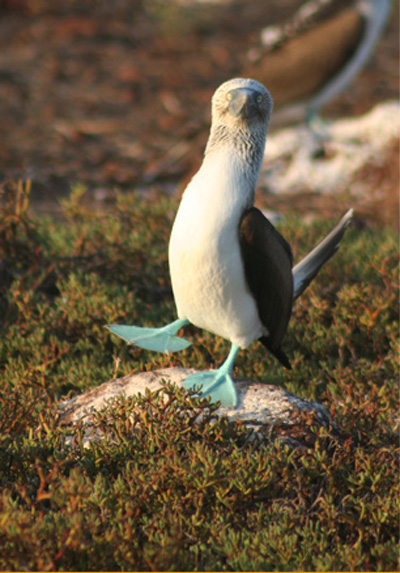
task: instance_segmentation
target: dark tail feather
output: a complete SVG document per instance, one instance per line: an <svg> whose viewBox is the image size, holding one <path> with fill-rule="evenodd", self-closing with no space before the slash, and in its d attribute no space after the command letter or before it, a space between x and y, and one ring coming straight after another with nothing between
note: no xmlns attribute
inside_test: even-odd
<svg viewBox="0 0 400 573"><path fill-rule="evenodd" d="M270 338L267 336L263 336L259 338L259 340L278 360L285 368L290 369L291 369L291 365L288 358L284 352L280 347L278 348L273 348L271 342Z"/></svg>
<svg viewBox="0 0 400 573"><path fill-rule="evenodd" d="M296 300L304 291L319 271L325 262L330 259L339 247L339 244L352 218L353 212L351 208L342 218L336 226L312 251L293 268L293 274L294 288L293 299Z"/></svg>

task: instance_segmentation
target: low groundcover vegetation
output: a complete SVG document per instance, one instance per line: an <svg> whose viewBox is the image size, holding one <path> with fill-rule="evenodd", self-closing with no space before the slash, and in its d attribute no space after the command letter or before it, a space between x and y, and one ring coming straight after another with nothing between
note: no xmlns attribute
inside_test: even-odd
<svg viewBox="0 0 400 573"><path fill-rule="evenodd" d="M168 273L167 244L177 200L162 196L146 202L135 194L118 195L110 208L97 211L84 203L84 190L77 186L63 205L63 218L58 221L29 215L29 184L15 183L4 186L0 220L0 429L0 570L112 571L117 570L258 571L277 570L393 571L398 569L398 444L396 436L398 405L398 257L397 238L390 230L354 225L345 236L342 247L296 304L285 345L294 370L285 373L258 343L241 353L236 362L236 374L282 385L302 397L317 400L330 410L338 429L316 428L308 447L291 447L271 433L262 443L242 424L216 419L206 401L170 386L153 395L119 400L92 418L102 438L84 447L82 428L59 425L58 403L114 377L137 371L176 365L209 368L223 361L229 343L191 327L184 334L195 343L182 353L167 357L124 345L103 327L110 322L159 326L175 318ZM279 229L293 246L296 261L332 227L334 220L306 224L290 216Z"/></svg>

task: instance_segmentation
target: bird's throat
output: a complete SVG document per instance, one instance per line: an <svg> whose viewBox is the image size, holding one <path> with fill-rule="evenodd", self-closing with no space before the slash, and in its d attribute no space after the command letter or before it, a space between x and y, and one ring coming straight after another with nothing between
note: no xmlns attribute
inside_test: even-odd
<svg viewBox="0 0 400 573"><path fill-rule="evenodd" d="M233 130L231 125L223 124L218 124L212 127L205 151L205 156L223 151L234 159L242 164L242 168L246 173L248 177L258 177L264 154L265 144L267 132L267 125L261 125L256 129L251 129L244 122L242 127L235 126Z"/></svg>

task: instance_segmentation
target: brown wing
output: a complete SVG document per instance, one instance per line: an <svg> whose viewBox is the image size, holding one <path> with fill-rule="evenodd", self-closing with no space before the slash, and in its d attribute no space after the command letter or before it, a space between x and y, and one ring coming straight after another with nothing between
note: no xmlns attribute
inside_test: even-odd
<svg viewBox="0 0 400 573"><path fill-rule="evenodd" d="M316 93L330 80L338 73L352 55L360 42L365 30L365 22L358 10L350 8L341 12L334 17L299 36L291 39L275 51L268 53L254 65L246 69L246 75L265 83L274 99L274 107L278 108L284 105L309 98Z"/></svg>
<svg viewBox="0 0 400 573"><path fill-rule="evenodd" d="M240 223L239 238L247 283L256 301L261 322L268 328L269 335L261 338L261 342L287 367L290 367L290 363L280 347L289 322L293 301L292 253L290 245L286 241L257 208L253 207L245 212Z"/></svg>

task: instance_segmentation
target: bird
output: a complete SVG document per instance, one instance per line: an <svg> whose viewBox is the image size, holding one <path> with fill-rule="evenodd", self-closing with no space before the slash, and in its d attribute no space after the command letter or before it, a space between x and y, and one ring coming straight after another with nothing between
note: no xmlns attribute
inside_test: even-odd
<svg viewBox="0 0 400 573"><path fill-rule="evenodd" d="M140 327L132 325L108 325L109 329L129 343L151 350L168 353L182 350L190 345L190 341L177 336L178 331L189 323L229 340L231 348L227 358L218 369L197 372L183 380L186 389L199 389L201 396L209 396L212 402L220 401L224 407L237 407L238 395L231 375L238 350L246 348L255 340L259 340L285 368L290 368L290 362L282 346L294 302L316 275L323 264L335 253L352 217L352 210L348 211L333 230L301 261L293 267L293 257L290 245L258 208L254 207L256 187L263 159L267 133L273 105L272 97L266 87L254 79L234 78L223 83L215 92L212 98L211 126L202 164L185 189L172 228L168 250L170 275L178 318L173 322L160 328Z"/></svg>
<svg viewBox="0 0 400 573"><path fill-rule="evenodd" d="M262 32L263 46L249 51L250 61L244 68L245 73L260 81L266 82L275 102L274 126L306 120L306 125L311 128L321 122L319 115L320 109L335 98L344 90L367 63L388 19L391 7L391 0L311 0L301 6L290 21L280 27L269 26Z"/></svg>

